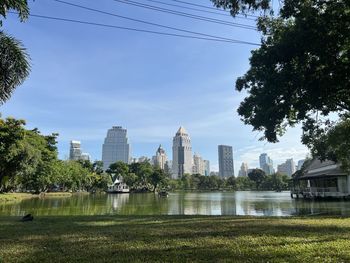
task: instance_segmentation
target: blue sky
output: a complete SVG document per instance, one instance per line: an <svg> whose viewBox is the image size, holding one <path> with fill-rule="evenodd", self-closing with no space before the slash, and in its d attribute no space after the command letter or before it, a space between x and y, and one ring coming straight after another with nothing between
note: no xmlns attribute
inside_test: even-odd
<svg viewBox="0 0 350 263"><path fill-rule="evenodd" d="M127 128L133 156L152 156L160 143L163 145L170 159L172 138L180 125L184 126L191 136L193 151L210 160L212 170L217 170L217 144L232 145L234 149L235 169L237 174L242 161L248 162L250 167L257 167L260 153L267 152L277 165L287 158L303 159L308 151L300 142L301 129L297 127L289 130L280 143L274 144L259 141L260 134L252 132L252 128L243 124L235 110L245 95L234 90L235 79L245 73L249 67L249 57L253 46L169 37L41 19L32 17L25 23L20 23L15 15L9 15L3 26L4 30L22 41L31 57L32 71L30 76L22 86L18 87L10 100L0 107L0 111L4 117L11 116L26 119L29 128L37 127L44 133L59 132L58 141L60 158L67 158L69 149L69 140L81 140L83 151L90 153L93 159L101 159L102 144L108 128L117 125ZM260 35L255 31L189 19L126 5L112 0L90 1L84 0L66 1L105 11L161 24L224 37L259 43ZM132 27L166 32L170 31L83 10L48 0L31 2L31 13L122 26ZM252 21L202 13L197 14L234 22L254 25ZM211 6L209 1L201 0L201 4ZM179 9L179 11L195 13L195 11ZM153 4L144 0L138 0L142 3ZM162 0L171 4L170 0Z"/></svg>

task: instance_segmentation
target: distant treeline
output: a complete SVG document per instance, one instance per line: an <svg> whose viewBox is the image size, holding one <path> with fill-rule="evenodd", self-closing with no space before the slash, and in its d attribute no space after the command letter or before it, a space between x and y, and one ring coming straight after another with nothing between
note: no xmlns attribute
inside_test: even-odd
<svg viewBox="0 0 350 263"><path fill-rule="evenodd" d="M245 177L234 177L222 178L218 176L205 176L197 174L189 175L191 174L186 174L180 179L174 180L170 180L169 185L170 189L185 190L218 190L222 189L235 190L272 190L277 191L288 190L290 185L290 178L286 175L278 174L266 175L263 171L259 169L255 169Z"/></svg>

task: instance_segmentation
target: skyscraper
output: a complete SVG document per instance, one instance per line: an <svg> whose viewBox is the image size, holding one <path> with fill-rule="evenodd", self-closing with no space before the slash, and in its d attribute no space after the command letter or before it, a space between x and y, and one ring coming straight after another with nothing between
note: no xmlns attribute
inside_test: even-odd
<svg viewBox="0 0 350 263"><path fill-rule="evenodd" d="M160 167L163 171L165 168L166 163L167 161L167 157L165 151L160 144L156 152L156 155L154 157L154 163L155 165Z"/></svg>
<svg viewBox="0 0 350 263"><path fill-rule="evenodd" d="M111 164L116 162L121 161L125 163L129 163L130 153L130 146L128 142L127 134L127 130L119 126L114 126L108 130L107 135L104 141L102 152L103 170L107 170Z"/></svg>
<svg viewBox="0 0 350 263"><path fill-rule="evenodd" d="M209 160L205 160L203 161L204 163L204 174L205 176L209 176L210 174L210 164Z"/></svg>
<svg viewBox="0 0 350 263"><path fill-rule="evenodd" d="M72 160L80 160L82 155L81 146L81 142L79 141L72 140L70 143L70 152L69 159Z"/></svg>
<svg viewBox="0 0 350 263"><path fill-rule="evenodd" d="M267 174L265 175L270 175L274 173L273 162L271 158L265 153L264 153L259 156L260 168Z"/></svg>
<svg viewBox="0 0 350 263"><path fill-rule="evenodd" d="M222 177L227 177L234 176L234 170L233 157L233 153L232 146L220 145L218 146L219 166L219 176Z"/></svg>
<svg viewBox="0 0 350 263"><path fill-rule="evenodd" d="M186 130L181 126L176 133L175 137L173 137L173 153L172 168L173 166L172 173L172 178L175 179L181 178L183 174L187 173L191 174L192 172L192 152L191 141L189 136Z"/></svg>
<svg viewBox="0 0 350 263"><path fill-rule="evenodd" d="M195 153L193 156L193 174L197 174L204 175L205 170L204 163L202 158L199 154Z"/></svg>
<svg viewBox="0 0 350 263"><path fill-rule="evenodd" d="M278 173L285 174L289 176L290 176L295 173L296 169L295 164L293 160L294 159L287 159L285 163L283 163L280 165L278 165Z"/></svg>
<svg viewBox="0 0 350 263"><path fill-rule="evenodd" d="M247 177L248 175L248 164L243 162L240 169L238 177L239 176Z"/></svg>

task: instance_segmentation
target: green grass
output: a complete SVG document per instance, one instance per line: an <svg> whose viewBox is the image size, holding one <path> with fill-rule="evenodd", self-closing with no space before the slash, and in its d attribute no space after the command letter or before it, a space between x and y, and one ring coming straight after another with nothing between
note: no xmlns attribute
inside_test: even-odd
<svg viewBox="0 0 350 263"><path fill-rule="evenodd" d="M1 193L0 196L0 203L3 202L16 202L21 201L25 199L36 198L40 197L41 198L45 198L56 197L54 198L61 197L71 197L72 195L72 193L66 192L51 192L49 193L36 194L26 193Z"/></svg>
<svg viewBox="0 0 350 263"><path fill-rule="evenodd" d="M17 217L0 217L0 262L177 262L350 262L350 219L344 218L273 218L239 217L177 216L82 216L68 217L36 217L33 222L19 222Z"/></svg>
<svg viewBox="0 0 350 263"><path fill-rule="evenodd" d="M33 198L38 196L28 193L0 193L0 202L13 202L20 201L24 199L28 199ZM0 262L1 263L1 260Z"/></svg>

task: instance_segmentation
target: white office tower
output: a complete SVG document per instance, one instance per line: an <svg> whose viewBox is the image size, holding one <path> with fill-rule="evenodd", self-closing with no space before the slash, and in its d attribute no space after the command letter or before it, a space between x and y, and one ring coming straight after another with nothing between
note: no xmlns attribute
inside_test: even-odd
<svg viewBox="0 0 350 263"><path fill-rule="evenodd" d="M239 174L238 176L243 177L247 177L248 175L248 167L247 163L245 163L243 162L240 169Z"/></svg>
<svg viewBox="0 0 350 263"><path fill-rule="evenodd" d="M192 152L191 141L189 136L186 130L181 126L173 139L173 146L172 151L173 149L172 172L172 178L175 179L181 178L183 174L187 173L190 174L192 173Z"/></svg>
<svg viewBox="0 0 350 263"><path fill-rule="evenodd" d="M163 170L165 169L166 161L167 163L167 157L165 151L160 144L156 152L156 155L154 157L154 165L155 165L159 167Z"/></svg>
<svg viewBox="0 0 350 263"><path fill-rule="evenodd" d="M82 155L81 146L81 142L79 141L72 140L70 143L70 152L69 159L72 160L80 160Z"/></svg>
<svg viewBox="0 0 350 263"><path fill-rule="evenodd" d="M116 162L121 161L125 163L129 163L130 155L130 146L128 142L127 134L127 130L119 126L113 126L112 129L109 129L103 145L102 153L103 169L107 170L111 164Z"/></svg>
<svg viewBox="0 0 350 263"><path fill-rule="evenodd" d="M193 156L193 168L192 172L193 174L197 174L204 175L205 170L204 163L203 159L202 158L199 154L195 153Z"/></svg>

